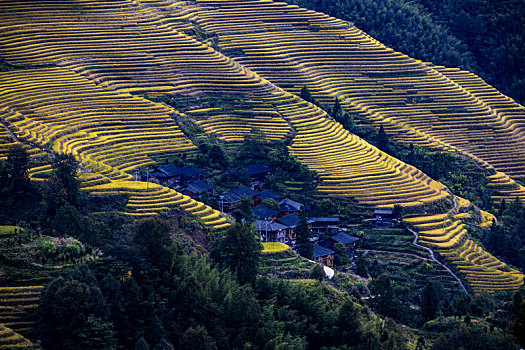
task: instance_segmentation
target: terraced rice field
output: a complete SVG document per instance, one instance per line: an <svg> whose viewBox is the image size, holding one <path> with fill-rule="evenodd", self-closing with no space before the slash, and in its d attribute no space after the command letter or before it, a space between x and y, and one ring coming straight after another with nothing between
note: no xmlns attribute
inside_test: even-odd
<svg viewBox="0 0 525 350"><path fill-rule="evenodd" d="M33 349L33 344L29 340L25 338L21 335L15 332L11 329L4 326L0 324L0 349L21 349L19 350L26 349Z"/></svg>
<svg viewBox="0 0 525 350"><path fill-rule="evenodd" d="M501 94L471 73L439 67L410 58L386 47L350 24L319 13L272 1L235 1L199 0L188 7L189 18L207 32L218 35L220 51L232 55L235 60L286 90L297 94L305 85L320 102L332 104L337 96L345 109L384 127L391 134L400 141L460 151L472 157L487 167L493 167L514 177L525 177L525 108ZM500 197L524 197L524 188L509 182Z"/></svg>
<svg viewBox="0 0 525 350"><path fill-rule="evenodd" d="M218 230L228 226L226 219L209 207L165 187L130 180L132 169L153 163L149 156L194 149L193 145L179 129L176 121L189 116L166 105L152 102L146 98L165 94L198 98L213 95L238 96L245 101L253 101L247 109L193 111L188 113L205 132L216 134L226 141L237 142L254 126L261 128L271 141L293 136L289 151L321 177L319 191L327 195L352 197L365 204L391 207L397 203L416 209L438 201L451 206L453 198L446 188L417 169L389 156L346 130L323 111L293 94L306 84L320 101L332 103L337 95L346 109L385 126L398 140L463 151L488 167L494 166L503 173L520 176L519 164L523 164L523 154L494 165L482 158L494 153L502 135L510 135L501 149L522 147L521 129L512 127L520 117L521 109L510 119L505 119L484 102L437 69L390 50L349 24L322 14L270 1L199 1L176 3L155 0L146 2L119 0L109 2L80 0L72 4L52 0L34 2L0 1L0 55L12 64L33 67L0 74L0 117L12 123L22 139L40 146L50 144L55 151L75 155L84 168L83 188L96 193L124 193L130 195L126 212L132 215L151 215L177 205ZM516 289L524 277L495 262L458 255L462 259L449 258L459 268L465 267L465 276L474 290ZM427 226L418 229L424 242L451 253L468 241L461 222L451 221L444 235ZM217 37L219 43L197 41L188 35L193 25ZM511 194L521 189L511 184L505 183ZM422 218L420 224L432 224L432 219ZM232 60L220 52L236 56ZM45 170L42 166L31 173Z"/></svg>
<svg viewBox="0 0 525 350"><path fill-rule="evenodd" d="M40 294L43 290L43 286L27 286L25 287L0 287L0 327L4 326L12 330L17 333L27 334L33 331L36 325L36 320L34 313L38 305ZM18 337L15 335L11 334L12 337ZM0 344L2 344L2 340L0 340Z"/></svg>
<svg viewBox="0 0 525 350"><path fill-rule="evenodd" d="M471 207L467 200L458 201L458 206L447 213L429 216L419 216L405 219L406 223L412 226L419 233L419 242L431 248L455 270L467 283L474 293L485 291L512 290L519 289L523 283L524 277L522 273L509 267L486 251L478 244L468 237L466 226L460 219L469 215L466 211ZM491 225L494 218L492 214L482 211L482 221L480 226L485 227Z"/></svg>
<svg viewBox="0 0 525 350"><path fill-rule="evenodd" d="M24 12L19 16L5 16L2 29L0 54L13 64L57 64L58 68L41 68L16 74L27 81L14 85L10 105L23 104L14 112L23 113L30 103L32 108L24 119L16 121L14 117L7 116L23 132L23 137L39 143L52 141L54 150L75 154L90 172L101 174L113 181L128 180L131 176L126 172L137 166L148 164L147 154L154 153L159 145L153 144L152 138L164 138L157 128L169 125L168 114L177 112L129 94L130 92L195 94L220 93L244 96L246 100L261 101L273 109L271 124L276 129L269 134L274 136L280 129L284 135L290 131L290 125L298 132L290 149L312 169L319 172L323 181L321 189L328 193L331 187L355 180L341 173L357 174L365 172L360 181L369 188L365 191L350 183L337 194L356 197L366 203L383 203L387 205L400 201L411 206L446 198L448 194L443 186L434 182L418 170L392 158L344 130L321 110L280 89L243 66L176 30L177 17L169 17L169 22L152 8L147 9L126 1L111 3L83 2L82 11L83 23L74 22L76 7L51 1L34 4L7 1L0 4L6 11ZM181 149L191 147L173 124L169 126L173 130L164 137ZM106 103L128 118L112 119L106 110L98 110L93 104L102 105ZM72 96L71 102L61 100L46 107L54 91L65 94L67 89ZM76 90L87 91L88 107L76 106L79 102L75 95ZM37 85L43 87L40 95L29 98L23 93ZM134 150L135 139L143 139L141 151ZM7 86L14 82L14 75L4 73ZM51 11L56 22L57 16L62 20L51 25L48 21ZM138 122L143 117L152 119L147 124ZM116 107L110 103L117 100L122 104ZM136 108L132 117L127 109ZM60 83L68 85L62 91L59 87ZM390 179L388 186L383 185L386 178ZM207 124L203 129L213 123L213 117ZM107 39L108 45L101 43Z"/></svg>

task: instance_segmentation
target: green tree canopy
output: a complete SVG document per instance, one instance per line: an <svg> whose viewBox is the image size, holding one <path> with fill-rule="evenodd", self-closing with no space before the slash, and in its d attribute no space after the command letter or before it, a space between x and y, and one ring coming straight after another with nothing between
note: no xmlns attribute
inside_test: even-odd
<svg viewBox="0 0 525 350"><path fill-rule="evenodd" d="M296 248L298 253L302 256L308 259L313 259L314 248L313 243L309 240L312 236L310 228L309 228L305 213L301 212L299 216L299 222L295 230L296 238Z"/></svg>
<svg viewBox="0 0 525 350"><path fill-rule="evenodd" d="M253 283L256 275L260 256L262 249L262 245L255 234L252 230L251 226L239 223L234 223L225 233L218 236L212 244L211 253L212 259L222 266L230 269L236 273L241 283Z"/></svg>

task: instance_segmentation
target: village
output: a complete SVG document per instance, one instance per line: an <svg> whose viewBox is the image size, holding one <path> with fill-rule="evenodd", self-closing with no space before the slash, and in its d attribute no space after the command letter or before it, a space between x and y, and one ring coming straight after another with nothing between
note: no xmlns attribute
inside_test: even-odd
<svg viewBox="0 0 525 350"><path fill-rule="evenodd" d="M267 176L271 174L272 169L260 164L249 164L240 169L246 172L251 181L251 186L241 186L222 193L216 193L216 187L206 182L209 171L190 165L179 167L169 164L156 167L142 176L144 181L149 181L170 187L194 199L209 202L216 205L221 212L242 220L238 215L243 200L248 202L253 216L251 221L262 242L274 242L285 243L295 250L296 246L296 229L299 223L301 213L306 213L308 226L312 236L310 240L313 245L313 261L333 268L336 251L333 247L338 243L344 245L344 252L348 258L344 260L350 262L355 257L360 238L348 234L339 217L320 217L308 216L308 206L263 188ZM399 222L394 216L393 209L375 209L373 217L365 219L368 225L378 228L389 228L397 226Z"/></svg>

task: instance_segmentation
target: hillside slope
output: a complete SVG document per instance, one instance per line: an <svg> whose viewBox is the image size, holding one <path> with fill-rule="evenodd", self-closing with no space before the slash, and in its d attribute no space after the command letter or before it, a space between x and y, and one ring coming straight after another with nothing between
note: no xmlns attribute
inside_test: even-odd
<svg viewBox="0 0 525 350"><path fill-rule="evenodd" d="M247 112L258 116L258 106L264 105L263 114L273 116L264 120L268 132L282 138L293 128L294 134L289 150L321 177L320 191L327 194L353 197L362 203L380 206L400 204L418 211L431 204L450 208L451 215L470 204L462 200L460 207L446 188L420 171L384 153L346 130L319 108L278 87L259 75L270 78L295 93L306 82L318 97L327 101L339 95L345 107L382 122L400 138L450 149L464 149L470 154L469 144L475 145L474 139L458 144L458 132L433 132L419 126L427 126L426 117L434 112L444 119L455 107L468 117L480 113L489 121L496 121L503 133L511 129L520 136L521 129L504 126L500 116L438 71L390 50L343 22L324 15L270 1L174 3L166 1L80 1L66 4L56 1L23 2L7 1L0 2L0 56L21 69L0 73L2 119L8 120L23 140L75 155L92 175L85 188L92 191L129 193L128 214L149 215L177 204L218 230L229 225L217 212L168 188L130 181L132 169L151 162L149 156L166 152L181 152L194 147L177 126L177 122L186 117L183 113L130 94L193 96L197 98L219 95L233 95L253 103L250 111L229 110L230 118L213 115L214 125L203 129L227 140L238 123L260 127L260 121L245 117ZM482 250L483 259L470 260L463 254L451 260L459 268L475 271L466 277L474 290L517 289L523 282L524 277ZM460 223L449 221L445 232L420 232L440 237L427 242L444 249L443 253L452 252L471 242ZM390 109L398 113L418 112L421 116L419 124L410 125L409 119L386 114ZM236 61L213 49L216 38L211 33L218 33L220 49L243 54ZM426 93L411 102L421 105L407 109L407 95L416 86ZM482 128L479 137L490 137L496 128ZM342 49L355 50L354 61L338 51ZM293 47L306 39L312 39L312 45ZM508 169L521 170L511 158ZM521 141L517 136L508 142L519 146ZM186 34L192 34L209 44L198 41ZM202 123L206 124L206 114L203 110ZM140 152L133 152L135 146L140 144ZM432 92L437 88L444 89L438 94ZM257 55L265 51L264 60ZM308 53L310 58L298 59Z"/></svg>
<svg viewBox="0 0 525 350"><path fill-rule="evenodd" d="M281 3L265 1L236 1L230 2L201 0L187 3L187 11L191 12L191 20L206 32L218 36L218 48L227 55L232 55L235 60L288 91L298 93L303 86L307 86L317 100L332 105L337 96L346 110L358 114L377 125L381 125L399 141L461 151L486 166L522 179L525 175L525 108L503 95L494 96L494 89L476 77L475 89L471 83L472 77L463 80L449 70L426 64L389 49L350 24L324 15ZM525 198L525 189L509 180L502 196Z"/></svg>

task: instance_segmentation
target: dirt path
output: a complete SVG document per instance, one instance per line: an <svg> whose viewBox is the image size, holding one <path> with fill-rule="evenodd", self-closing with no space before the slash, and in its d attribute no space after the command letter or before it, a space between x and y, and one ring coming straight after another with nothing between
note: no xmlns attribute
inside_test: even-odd
<svg viewBox="0 0 525 350"><path fill-rule="evenodd" d="M2 120L0 123L6 130L10 135L13 140L18 143L22 143L14 133L8 128L7 123L7 122Z"/></svg>
<svg viewBox="0 0 525 350"><path fill-rule="evenodd" d="M465 293L466 294L468 294L467 290L465 286L461 280L452 270L435 258L435 255L432 249L429 248L424 246L417 243L419 236L417 232L408 227L406 228L414 235L414 239L412 243L414 245L420 248L427 250L430 254L431 259L440 265L452 275L458 282Z"/></svg>

